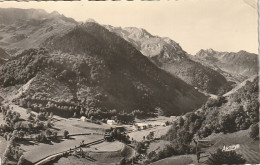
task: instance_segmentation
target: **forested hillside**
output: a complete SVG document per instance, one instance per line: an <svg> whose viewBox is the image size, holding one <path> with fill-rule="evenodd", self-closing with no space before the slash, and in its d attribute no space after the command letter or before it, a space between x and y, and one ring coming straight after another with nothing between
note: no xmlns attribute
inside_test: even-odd
<svg viewBox="0 0 260 165"><path fill-rule="evenodd" d="M231 133L236 132L240 130L244 130L248 129L252 125L258 124L259 120L259 108L258 95L259 89L258 84L260 78L256 77L253 82L249 82L242 88L238 90L234 93L228 97L219 97L216 99L212 99L208 100L206 104L196 111L188 113L174 122L171 128L167 134L162 138L172 142L172 145L175 149L176 154L180 154L189 153L192 147L190 144L193 138L196 137L203 138L207 137L213 133Z"/></svg>
<svg viewBox="0 0 260 165"><path fill-rule="evenodd" d="M25 84L23 94L16 99L22 101L21 105L34 104L38 107L47 107L58 114L66 114L66 112L68 117L74 113L88 115L95 112L100 113L95 116L99 116L103 112L107 112L114 109L119 112L130 112L137 110L149 115L159 111L163 111L165 115L178 115L190 111L199 107L206 101L206 97L184 82L159 69L129 43L109 31L98 24L90 22L76 27L64 35L49 38L44 44L50 49L30 49L25 51L10 61L3 65L0 74L0 82L3 87L20 84ZM56 108L49 108L50 104Z"/></svg>

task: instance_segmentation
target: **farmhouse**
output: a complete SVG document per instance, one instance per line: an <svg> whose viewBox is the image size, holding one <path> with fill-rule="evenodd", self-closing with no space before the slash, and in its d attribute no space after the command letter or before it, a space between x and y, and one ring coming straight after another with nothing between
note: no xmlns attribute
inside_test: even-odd
<svg viewBox="0 0 260 165"><path fill-rule="evenodd" d="M117 124L115 120L107 120L107 124L112 125L116 125Z"/></svg>
<svg viewBox="0 0 260 165"><path fill-rule="evenodd" d="M135 126L134 130L135 129L136 130L140 130L147 129L149 125L146 123L136 123Z"/></svg>

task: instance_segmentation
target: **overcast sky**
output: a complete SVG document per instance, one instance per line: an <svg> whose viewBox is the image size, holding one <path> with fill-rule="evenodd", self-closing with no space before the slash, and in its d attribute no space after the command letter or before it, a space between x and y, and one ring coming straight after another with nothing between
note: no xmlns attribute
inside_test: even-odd
<svg viewBox="0 0 260 165"><path fill-rule="evenodd" d="M212 48L219 51L232 51L236 52L240 50L245 50L254 53L258 52L257 14L256 5L256 0L171 0L166 1L157 1L151 2L135 1L131 2L123 1L116 2L108 1L97 2L89 1L59 2L0 2L0 7L31 8L39 8L44 9L48 12L56 11L68 17L71 17L78 21L84 21L91 18L102 24L109 24L113 26L117 26L126 27L130 26L135 27L140 27L145 29L152 34L164 37L169 37L180 44L184 50L191 54L194 54L201 49L205 49Z"/></svg>

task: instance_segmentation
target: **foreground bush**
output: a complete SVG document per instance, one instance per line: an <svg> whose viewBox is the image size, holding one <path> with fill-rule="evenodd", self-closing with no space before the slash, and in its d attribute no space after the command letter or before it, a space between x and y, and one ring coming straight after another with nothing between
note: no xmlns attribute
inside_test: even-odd
<svg viewBox="0 0 260 165"><path fill-rule="evenodd" d="M212 154L211 155L206 162L206 164L216 165L225 164L243 164L247 161L241 156L243 155L238 154L234 151L223 151L220 149L218 149L216 153Z"/></svg>
<svg viewBox="0 0 260 165"><path fill-rule="evenodd" d="M255 140L259 139L259 125L257 124L253 124L250 129L250 133L249 134L251 138Z"/></svg>

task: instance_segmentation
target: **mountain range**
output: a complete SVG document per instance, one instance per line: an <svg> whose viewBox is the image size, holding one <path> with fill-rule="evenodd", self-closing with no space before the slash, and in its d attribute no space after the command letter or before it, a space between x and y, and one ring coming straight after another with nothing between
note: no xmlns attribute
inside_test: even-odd
<svg viewBox="0 0 260 165"><path fill-rule="evenodd" d="M32 9L0 9L0 42L1 52L0 85L4 88L12 86L19 86L21 93L17 94L14 98L18 100L24 100L32 104L44 106L55 104L57 108L54 113L61 115L71 116L75 110L78 114L82 108L91 111L100 110L104 112L111 109L115 109L119 112L130 112L137 110L147 113L154 113L159 110L163 111L165 115L179 115L197 109L206 102L207 98L203 93L217 94L221 95L232 89L235 83L241 82L239 78L244 79L251 75L256 74L257 62L255 55L242 51L237 53L218 53L207 51L201 51L193 57L184 51L178 43L166 37L154 36L144 29L132 27L124 28L98 24L94 21L88 21L84 23L79 23L56 12L48 13L42 10Z"/></svg>
<svg viewBox="0 0 260 165"><path fill-rule="evenodd" d="M152 35L145 30L140 28L130 27L122 28L120 27L104 26L108 29L113 32L114 32L132 44L132 45L146 56L155 64L160 68L181 79L187 83L203 91L215 94L222 94L229 90L230 90L232 83L228 82L223 75L216 71L199 63L191 59L187 53L183 50L179 44L167 37L161 37Z"/></svg>
<svg viewBox="0 0 260 165"><path fill-rule="evenodd" d="M73 113L60 105L75 107L75 111L79 114L79 109L84 108L88 109L105 111L111 109L115 109L120 112L130 112L134 110L140 110L147 113L154 112L159 109L163 111L165 115L178 115L195 109L201 106L207 99L207 97L183 81L158 68L145 56L128 42L102 26L92 21L79 25L70 19L66 19L58 14L47 16L41 11L34 11L38 18L27 18L28 14L24 14L26 19L21 22L20 19L1 25L1 31L4 35L1 41L8 44L0 45L10 52L16 52L13 59L8 61L1 66L0 75L0 82L3 87L18 85L22 86L22 93L16 99L24 100L32 104L37 104L43 106L47 106L47 104L56 104L58 108L57 113L61 114ZM30 36L15 42L10 41L10 37L18 33ZM19 27L15 24L21 24L22 28L16 28L9 32L11 27ZM31 24L31 20L37 21L37 24ZM31 10L23 10L21 11L31 13ZM46 30L52 27L52 30Z"/></svg>
<svg viewBox="0 0 260 165"><path fill-rule="evenodd" d="M258 74L258 69L259 65L258 60L258 56L255 54L247 52L242 50L238 52L219 52L212 49L209 49L205 50L201 49L194 57L193 55L193 60L200 62L200 63L213 69L224 75L225 77L231 81L237 82L241 82L254 75Z"/></svg>

